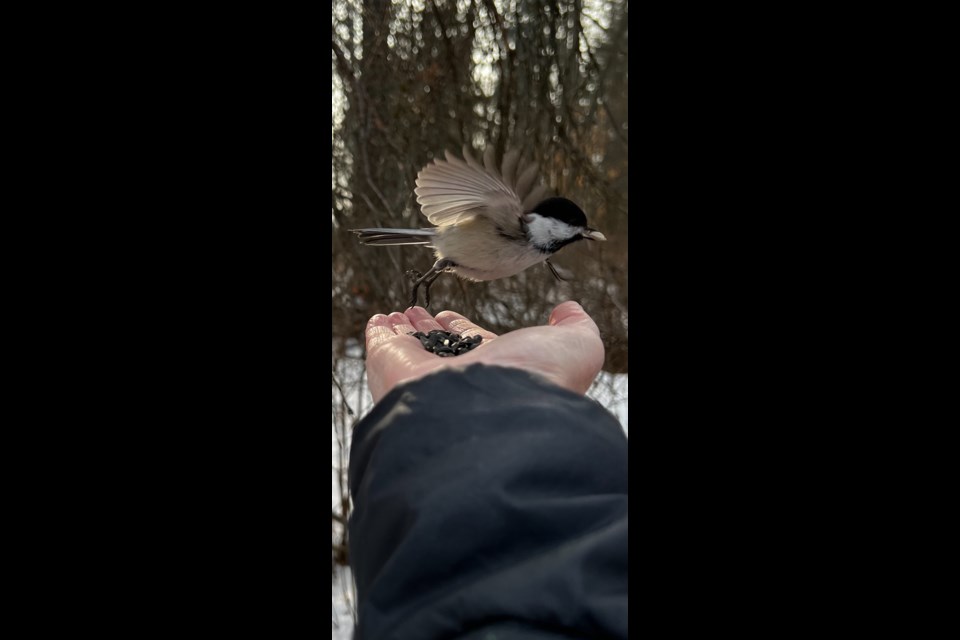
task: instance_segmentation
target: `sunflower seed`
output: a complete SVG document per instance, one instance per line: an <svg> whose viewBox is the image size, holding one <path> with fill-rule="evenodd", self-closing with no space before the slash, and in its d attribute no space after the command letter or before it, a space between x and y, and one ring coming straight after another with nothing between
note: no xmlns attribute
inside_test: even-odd
<svg viewBox="0 0 960 640"><path fill-rule="evenodd" d="M481 343L482 337L478 335L467 337L462 337L458 334L441 330L432 330L426 334L416 331L412 335L420 341L424 349L441 357L449 357L465 353Z"/></svg>

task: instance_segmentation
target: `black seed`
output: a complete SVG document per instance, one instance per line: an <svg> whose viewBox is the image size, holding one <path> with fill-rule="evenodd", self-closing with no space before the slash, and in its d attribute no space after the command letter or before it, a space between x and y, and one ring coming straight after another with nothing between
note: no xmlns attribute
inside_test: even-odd
<svg viewBox="0 0 960 640"><path fill-rule="evenodd" d="M460 334L439 330L432 330L426 334L418 331L410 334L419 339L425 350L442 357L460 355L470 350L482 341L482 337L478 335L463 338Z"/></svg>

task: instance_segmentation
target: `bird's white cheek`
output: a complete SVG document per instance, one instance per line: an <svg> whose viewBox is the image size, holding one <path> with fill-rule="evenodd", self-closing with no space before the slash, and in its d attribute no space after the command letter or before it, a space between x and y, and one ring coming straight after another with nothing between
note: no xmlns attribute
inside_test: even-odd
<svg viewBox="0 0 960 640"><path fill-rule="evenodd" d="M561 242L570 238L576 234L577 230L565 223L553 218L548 218L534 214L530 215L531 220L528 224L530 238L533 244L539 246L548 246L554 243Z"/></svg>

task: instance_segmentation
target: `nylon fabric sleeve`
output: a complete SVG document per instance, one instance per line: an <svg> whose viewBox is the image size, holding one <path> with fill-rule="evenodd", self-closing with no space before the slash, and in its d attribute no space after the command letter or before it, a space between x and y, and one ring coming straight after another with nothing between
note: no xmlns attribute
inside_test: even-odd
<svg viewBox="0 0 960 640"><path fill-rule="evenodd" d="M519 369L475 364L460 371L444 370L394 388L355 428L348 477L355 507L349 523L350 558L358 593L357 639L487 637L485 630L497 638L627 638L627 439L617 420L599 404Z"/></svg>

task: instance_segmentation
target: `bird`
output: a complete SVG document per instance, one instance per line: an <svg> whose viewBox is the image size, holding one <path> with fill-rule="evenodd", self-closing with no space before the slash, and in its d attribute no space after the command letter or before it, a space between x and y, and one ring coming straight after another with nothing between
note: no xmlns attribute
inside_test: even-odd
<svg viewBox="0 0 960 640"><path fill-rule="evenodd" d="M483 154L483 165L473 157L469 145L463 145L463 160L446 150L443 159L434 159L419 171L414 191L422 213L433 226L416 229L386 228L350 229L364 246L424 245L433 249L437 262L424 274L414 271L406 272L414 281L409 307L415 306L418 300L418 289L424 285L424 309L430 304L429 289L441 274L450 273L469 281L490 281L515 275L538 263L545 263L557 279L563 280L549 260L560 249L578 240L607 241L602 233L588 226L586 215L577 204L566 198L555 196L540 182L537 164L520 165L521 152L517 149L507 151L498 167L494 148L488 145Z"/></svg>

